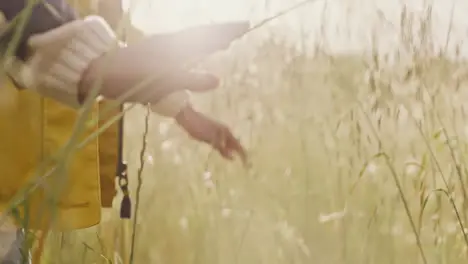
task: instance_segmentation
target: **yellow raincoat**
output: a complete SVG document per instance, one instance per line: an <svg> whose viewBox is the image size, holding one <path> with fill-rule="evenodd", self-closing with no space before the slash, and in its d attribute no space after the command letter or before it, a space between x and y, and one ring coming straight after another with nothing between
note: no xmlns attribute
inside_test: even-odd
<svg viewBox="0 0 468 264"><path fill-rule="evenodd" d="M32 180L41 162L57 152L68 139L72 132L74 124L77 119L76 111L50 99L44 98L32 91L17 89L7 77L1 77L0 94L0 211L5 208L15 195L25 187L25 183ZM63 186L59 201L54 205L50 203L48 197L57 186L51 186L52 177L46 178L46 184L43 184L28 196L26 207L21 206L21 216L28 219L29 228L40 229L49 228L50 214L54 212L56 221L54 226L64 230L84 228L98 224L101 216L101 207L110 207L116 192L114 182L118 158L118 145L119 127L117 122L100 136L93 140L82 149L76 152L71 161L66 182ZM81 5L81 11L88 9L92 6L89 1L78 1ZM107 102L94 105L92 117L96 117L99 113L99 107ZM98 127L91 127L79 138L84 139ZM101 123L106 122L105 118Z"/></svg>

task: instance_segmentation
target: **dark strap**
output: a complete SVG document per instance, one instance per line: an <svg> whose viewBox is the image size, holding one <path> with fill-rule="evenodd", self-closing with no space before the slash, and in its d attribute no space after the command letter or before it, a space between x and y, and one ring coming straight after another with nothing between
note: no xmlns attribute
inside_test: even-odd
<svg viewBox="0 0 468 264"><path fill-rule="evenodd" d="M22 60L26 60L28 52L27 47L27 41L29 37L35 34L43 33L60 26L66 23L77 19L77 15L73 8L64 0L35 0L32 10L21 36L19 45L15 51L15 55ZM24 9L27 7L29 0L0 0L0 10L8 21L14 25L0 35L0 44L3 49L6 48L18 26L15 22Z"/></svg>

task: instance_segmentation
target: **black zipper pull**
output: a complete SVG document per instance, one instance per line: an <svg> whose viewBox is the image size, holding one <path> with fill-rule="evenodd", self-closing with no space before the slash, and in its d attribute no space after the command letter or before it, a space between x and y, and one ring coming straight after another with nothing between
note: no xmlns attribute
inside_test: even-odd
<svg viewBox="0 0 468 264"><path fill-rule="evenodd" d="M130 219L131 217L131 201L128 188L127 166L125 163L121 162L121 172L118 176L119 180L119 185L121 190L123 194L123 198L121 204L120 213L120 217L123 219Z"/></svg>

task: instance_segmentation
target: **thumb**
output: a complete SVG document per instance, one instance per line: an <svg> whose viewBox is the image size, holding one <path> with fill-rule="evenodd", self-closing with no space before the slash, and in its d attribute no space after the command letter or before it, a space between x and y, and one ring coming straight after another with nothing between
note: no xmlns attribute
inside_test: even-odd
<svg viewBox="0 0 468 264"><path fill-rule="evenodd" d="M215 89L219 86L220 80L219 82L219 78L212 74L203 72L198 72L190 71L192 72L187 72L185 77L186 79L186 89L195 92L200 92L209 91Z"/></svg>
<svg viewBox="0 0 468 264"><path fill-rule="evenodd" d="M214 75L210 73L201 72L197 71L182 71L177 74L170 77L164 79L160 85L170 93L179 90L188 90L194 92L202 92L212 90L218 87L219 83L219 79Z"/></svg>

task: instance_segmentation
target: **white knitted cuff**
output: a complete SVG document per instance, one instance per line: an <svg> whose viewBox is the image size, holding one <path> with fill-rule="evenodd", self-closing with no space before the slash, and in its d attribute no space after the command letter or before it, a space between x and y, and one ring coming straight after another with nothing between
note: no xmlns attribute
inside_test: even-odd
<svg viewBox="0 0 468 264"><path fill-rule="evenodd" d="M163 98L157 103L152 105L151 108L152 111L160 115L167 117L174 117L185 107L190 104L190 95L188 91L184 90L183 91L179 91L172 93L167 96Z"/></svg>
<svg viewBox="0 0 468 264"><path fill-rule="evenodd" d="M29 43L34 53L21 72L21 78L26 87L35 89L41 94L45 96L50 97L69 106L77 108L80 106L78 91L78 87L83 74L93 60L94 60L118 45L115 35L107 23L102 18L95 16L90 16L84 19L72 22L45 33L30 37ZM54 50L50 48L56 43L65 43L60 49ZM45 69L40 69L43 64L50 66Z"/></svg>

